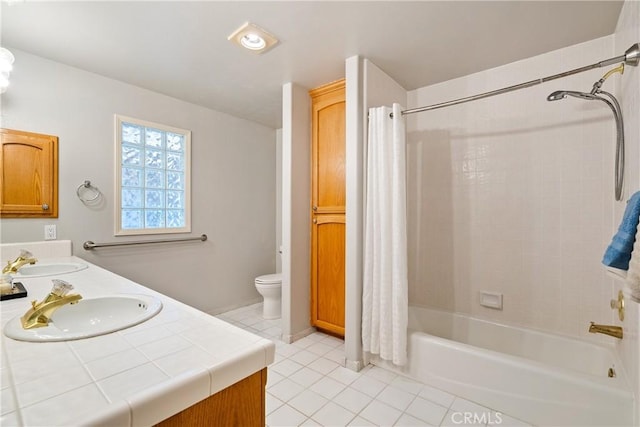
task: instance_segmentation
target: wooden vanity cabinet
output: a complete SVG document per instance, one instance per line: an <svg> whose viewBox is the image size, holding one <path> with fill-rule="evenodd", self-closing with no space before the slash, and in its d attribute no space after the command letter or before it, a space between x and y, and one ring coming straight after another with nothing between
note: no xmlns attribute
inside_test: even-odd
<svg viewBox="0 0 640 427"><path fill-rule="evenodd" d="M36 218L58 218L58 138L54 136L6 129L0 129L1 148L0 153L0 217L7 218L31 217Z"/></svg>
<svg viewBox="0 0 640 427"><path fill-rule="evenodd" d="M344 337L345 311L345 216L346 199L345 160L346 151L345 79L319 87L310 91L312 110L312 181L311 240L311 324L327 332Z"/></svg>
<svg viewBox="0 0 640 427"><path fill-rule="evenodd" d="M267 367L240 381L169 418L159 423L155 427L215 426L264 427L266 410L265 401L265 390L267 378Z"/></svg>

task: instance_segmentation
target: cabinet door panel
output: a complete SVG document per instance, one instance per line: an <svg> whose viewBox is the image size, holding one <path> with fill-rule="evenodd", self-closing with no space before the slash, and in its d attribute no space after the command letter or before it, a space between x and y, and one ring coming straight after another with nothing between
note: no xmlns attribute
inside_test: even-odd
<svg viewBox="0 0 640 427"><path fill-rule="evenodd" d="M323 329L344 336L345 300L345 215L318 215L314 217L312 232L312 324Z"/></svg>
<svg viewBox="0 0 640 427"><path fill-rule="evenodd" d="M57 217L57 137L3 129L0 132L1 141L0 158L0 164L2 168L0 172L0 212L3 217Z"/></svg>
<svg viewBox="0 0 640 427"><path fill-rule="evenodd" d="M345 113L345 102L338 102L318 111L318 140L322 142L318 146L316 161L317 165L317 207L321 211L328 209L344 209L346 200L345 193L345 125L344 121Z"/></svg>
<svg viewBox="0 0 640 427"><path fill-rule="evenodd" d="M312 201L314 213L344 213L346 200L345 170L346 148L345 142L346 138L345 92L344 81L339 81L311 91L312 102Z"/></svg>

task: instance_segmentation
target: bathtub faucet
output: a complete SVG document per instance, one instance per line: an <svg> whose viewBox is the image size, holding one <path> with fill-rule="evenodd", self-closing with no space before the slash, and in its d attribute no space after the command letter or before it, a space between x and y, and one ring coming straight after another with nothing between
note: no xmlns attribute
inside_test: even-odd
<svg viewBox="0 0 640 427"><path fill-rule="evenodd" d="M600 333L608 335L619 339L623 339L623 330L620 326L604 325L595 324L594 322L590 322L589 333Z"/></svg>

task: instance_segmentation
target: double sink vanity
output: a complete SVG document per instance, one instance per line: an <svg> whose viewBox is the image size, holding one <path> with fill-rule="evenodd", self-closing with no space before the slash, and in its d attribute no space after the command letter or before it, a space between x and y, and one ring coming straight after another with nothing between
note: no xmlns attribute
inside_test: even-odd
<svg viewBox="0 0 640 427"><path fill-rule="evenodd" d="M0 316L2 352L0 356L1 426L80 425L112 426L265 425L265 400L266 366L274 361L275 346L272 341L252 334L168 297L71 255L71 241L58 241L0 245L2 261L15 258L17 247L30 249L39 260L36 264L23 266L13 277L27 288L28 296L0 302ZM37 321L44 323L33 327L24 327ZM53 300L55 308L46 311Z"/></svg>

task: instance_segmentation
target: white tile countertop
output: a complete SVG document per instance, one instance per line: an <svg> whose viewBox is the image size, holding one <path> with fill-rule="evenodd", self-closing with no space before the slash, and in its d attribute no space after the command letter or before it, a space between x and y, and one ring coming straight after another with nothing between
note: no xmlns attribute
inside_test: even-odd
<svg viewBox="0 0 640 427"><path fill-rule="evenodd" d="M146 426L155 424L181 411L271 364L274 360L275 346L273 342L248 332L76 257L46 258L46 261L81 262L90 265L84 270L55 276L18 279L27 287L28 297L0 302L0 321L2 328L9 320L26 312L32 299L42 300L51 290L53 277L73 283L74 292L88 298L117 294L147 294L159 298L164 305L159 314L142 324L102 336L66 342L36 343L17 341L2 335L0 364L1 412L0 425L6 426L100 425L107 426Z"/></svg>

